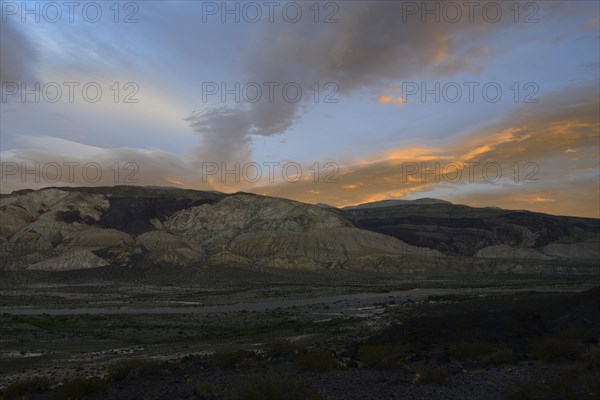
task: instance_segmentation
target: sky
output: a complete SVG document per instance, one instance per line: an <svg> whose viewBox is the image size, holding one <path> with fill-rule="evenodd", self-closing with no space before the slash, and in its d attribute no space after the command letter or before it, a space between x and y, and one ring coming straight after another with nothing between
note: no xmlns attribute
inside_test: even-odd
<svg viewBox="0 0 600 400"><path fill-rule="evenodd" d="M433 197L478 207L493 206L575 216L600 218L600 3L596 1L445 1L230 2L172 1L23 2L1 0L0 5L0 124L1 192L52 186L90 186L126 184L178 187L229 192L244 191L336 206L345 206L386 199Z"/></svg>

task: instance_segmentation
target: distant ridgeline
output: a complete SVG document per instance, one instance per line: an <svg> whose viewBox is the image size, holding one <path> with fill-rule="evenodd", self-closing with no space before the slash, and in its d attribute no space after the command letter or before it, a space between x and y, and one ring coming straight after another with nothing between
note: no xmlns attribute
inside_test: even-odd
<svg viewBox="0 0 600 400"><path fill-rule="evenodd" d="M325 205L311 205L289 200L245 193L227 194L216 192L166 188L117 186L93 188L49 188L36 191L22 191L0 197L0 262L3 270L37 270L56 271L94 268L166 266L199 267L210 265L226 265L262 268L318 269L322 268L369 269L404 272L425 271L486 271L600 273L600 219L555 216L525 211L509 211L494 207L474 208L434 199L406 200L388 200L340 209Z"/></svg>

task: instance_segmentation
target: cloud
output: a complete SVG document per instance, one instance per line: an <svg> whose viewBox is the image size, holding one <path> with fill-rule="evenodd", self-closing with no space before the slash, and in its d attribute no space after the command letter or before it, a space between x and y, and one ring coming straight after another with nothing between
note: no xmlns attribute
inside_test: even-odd
<svg viewBox="0 0 600 400"><path fill-rule="evenodd" d="M479 18L476 23L421 23L419 16L403 22L401 2L339 2L338 24L315 24L309 14L297 24L279 22L243 28L219 23L198 27L198 9L150 4L143 8L142 23L129 26L112 24L107 36L102 27L79 26L74 44L72 25L48 41L53 46L37 45L44 56L43 77L58 72L84 79L102 77L147 81L158 85L154 92L144 85L144 116L132 116L132 125L100 133L101 138L109 140L111 132L127 132L128 138L148 134L144 121L152 124L157 115L172 122L188 114L186 124L200 136L201 142L192 158L154 149L85 146L74 142L44 136L26 141L24 149L1 152L3 162L100 162L106 172L99 184L113 184L111 166L113 162L138 164L138 185L176 185L193 188L254 191L306 201L343 205L388 198L435 193L456 201L520 208L530 206L537 210L582 215L598 215L592 208L598 201L598 118L598 82L585 89L577 88L544 97L539 105L526 105L462 136L444 147L434 142L362 156L369 162L345 162L335 176L337 182L315 183L312 174L293 184L281 180L280 174L275 183L223 182L216 178L206 183L201 177L202 162L251 162L254 137L271 136L291 131L311 107L313 83L336 83L340 97L360 97L386 104L399 104L402 94L393 89L401 80L463 74L470 76L483 71L516 31L531 44L549 33L546 27L564 11L587 15L577 22L576 29L593 14L568 2L540 4L542 24L513 24L510 12L499 25L486 23ZM526 185L492 184L481 179L472 184L439 182L409 174L401 168L408 164L463 163L468 162L497 162L507 171L516 162L537 162L539 183ZM199 101L197 79L226 79L237 72L239 82L277 82L276 100L259 102L209 106L189 115L193 101ZM1 78L24 79L35 72L37 53L27 37L43 33L25 35L18 25L2 24ZM300 84L305 94L297 103L281 99L282 85L291 81ZM50 182L23 182L13 179L1 189L49 186ZM38 115L36 128L25 132L47 132L49 125ZM160 94L175 93L183 105L174 108L172 99ZM228 62L215 66L211 61L226 53ZM210 35L220 40L182 40ZM325 115L343 121L343 112ZM337 131L334 138L344 142L344 131ZM91 185L90 181L67 182L63 184ZM370 122L367 117L365 134L369 134ZM584 66L593 69L597 62Z"/></svg>
<svg viewBox="0 0 600 400"><path fill-rule="evenodd" d="M445 199L460 204L466 204L477 207L500 206L505 209L530 210L558 215L578 216L600 218L600 210L598 206L600 199L600 190L597 183L600 177L596 174L595 176L580 176L574 175L558 184L555 180L543 181L535 185L512 185L500 186L495 190L491 190L487 185L480 188L471 188L467 191L453 191L451 195L446 196ZM432 192L419 193L419 197L423 197L436 194Z"/></svg>
<svg viewBox="0 0 600 400"><path fill-rule="evenodd" d="M202 188L200 175L191 163L183 160L175 154L154 149L116 148L103 148L81 144L73 141L48 136L36 137L21 136L25 149L16 149L0 152L2 161L1 184L2 193L9 193L13 191L28 188L37 189L50 186L106 186L122 184L139 185L154 185L165 186L180 183L190 187Z"/></svg>
<svg viewBox="0 0 600 400"><path fill-rule="evenodd" d="M108 185L130 183L123 180L133 170L123 168L131 162L138 168L133 176L139 185L174 185L190 188L233 192L241 190L313 203L324 203L341 206L393 198L435 197L475 206L498 206L511 209L525 209L556 214L600 217L600 194L598 164L599 158L600 118L597 112L600 102L595 85L587 85L543 96L538 104L525 104L443 147L418 147L394 149L382 154L371 155L370 160L332 167L323 165L316 176L313 165L296 164L302 169L301 179L296 180L294 168L289 173L292 179L282 179L283 164L274 169L274 180L269 183L267 169L263 167L261 180L254 182L229 176L225 180L219 172L208 179L202 174L203 166L195 159L182 159L179 155L154 149L102 148L80 144L69 140L47 137L24 138L26 150L11 150L2 152L3 168L9 163L25 164L30 169L39 162L42 178L40 182L33 182L35 174L29 174L23 182L20 173L7 176L4 168L2 188L3 192L26 188L35 188L58 185L44 180L43 167L51 163L79 162L73 182L65 172L60 183L68 185ZM82 168L87 162L94 162L102 166L103 178L96 183L83 179ZM227 109L215 114L204 114L197 128L212 131L215 122ZM230 136L222 139L225 151L240 137ZM115 181L114 167L116 161L120 169L119 181ZM249 117L244 116L237 122L244 130ZM501 168L500 178L496 182L497 167Z"/></svg>
<svg viewBox="0 0 600 400"><path fill-rule="evenodd" d="M491 51L483 42L504 25L486 23L480 18L478 23L448 23L425 24L416 16L403 21L405 11L401 2L395 3L339 2L339 23L314 23L312 18L304 18L298 23L275 23L260 27L240 60L240 82L276 83L274 102L265 94L256 102L230 108L218 106L191 117L192 126L203 138L203 146L216 156L231 160L240 152L251 153L251 135L269 136L286 133L301 117L302 112L314 99L311 89L316 81L321 89L328 83L333 83L339 90L339 96L350 96L363 90L378 91L392 83L418 75L450 75L462 72L481 73ZM298 102L287 101L282 94L283 88L288 83L299 84L304 94ZM378 101L384 104L398 104L401 98L381 96Z"/></svg>
<svg viewBox="0 0 600 400"><path fill-rule="evenodd" d="M498 206L569 215L600 217L600 194L598 164L600 157L600 117L597 112L600 105L597 83L583 87L576 87L542 97L539 104L527 104L506 114L471 133L460 137L448 147L442 148L415 147L392 150L384 154L371 155L372 161L340 166L337 183L315 182L309 178L293 185L277 184L253 189L258 193L286 197L308 202L319 202L341 206L399 197L439 197L452 201L478 206ZM308 195L308 189L319 189L320 196Z"/></svg>
<svg viewBox="0 0 600 400"><path fill-rule="evenodd" d="M587 21L581 25L581 29L584 30L590 30L596 28L600 25L600 18L597 17Z"/></svg>
<svg viewBox="0 0 600 400"><path fill-rule="evenodd" d="M395 97L390 95L384 94L385 95L381 95L377 100L377 104L393 104L397 105L402 104L405 102L402 96L395 96Z"/></svg>
<svg viewBox="0 0 600 400"><path fill-rule="evenodd" d="M206 162L230 162L234 161L243 162L250 159L250 143L251 145L250 133L255 130L249 110L242 107L232 107L222 106L201 112L197 112L186 119L190 124L194 131L201 135L202 141L198 149L199 160Z"/></svg>
<svg viewBox="0 0 600 400"><path fill-rule="evenodd" d="M37 53L27 37L18 27L13 21L0 24L0 82L19 82L33 79L35 75L33 67L38 59Z"/></svg>

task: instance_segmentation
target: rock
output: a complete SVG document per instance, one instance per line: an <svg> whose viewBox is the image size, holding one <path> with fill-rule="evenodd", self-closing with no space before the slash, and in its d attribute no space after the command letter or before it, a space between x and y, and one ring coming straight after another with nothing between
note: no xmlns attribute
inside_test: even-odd
<svg viewBox="0 0 600 400"><path fill-rule="evenodd" d="M433 256L442 254L434 250L421 249L411 246L391 237L350 227L337 227L304 232L291 231L267 231L241 234L233 239L229 246L230 250L247 258L258 261L264 261L269 265L280 265L291 260L296 267L303 265L309 269L321 266L335 267L370 268L377 266L393 267L401 264L404 256L416 256L420 253Z"/></svg>
<svg viewBox="0 0 600 400"><path fill-rule="evenodd" d="M553 243L546 246L540 251L547 256L565 259L572 259L574 260L581 259L593 261L594 260L600 260L600 241L592 239L584 242L567 244Z"/></svg>
<svg viewBox="0 0 600 400"><path fill-rule="evenodd" d="M503 244L499 245L493 245L480 250L475 255L475 257L488 258L492 258L520 260L532 259L541 260L551 260L553 258L533 248L513 247Z"/></svg>
<svg viewBox="0 0 600 400"><path fill-rule="evenodd" d="M208 259L208 264L219 265L247 266L252 265L252 261L244 257L226 250L225 251L221 251L214 254Z"/></svg>
<svg viewBox="0 0 600 400"><path fill-rule="evenodd" d="M31 223L41 215L47 212L61 202L70 193L55 189L48 189L44 190L36 191L23 194L14 194L0 198L0 233L3 237L8 238Z"/></svg>
<svg viewBox="0 0 600 400"><path fill-rule="evenodd" d="M89 250L85 249L75 249L57 257L51 258L31 265L26 269L33 270L58 271L67 270L86 269L106 266L110 264L94 254Z"/></svg>
<svg viewBox="0 0 600 400"><path fill-rule="evenodd" d="M71 234L66 240L63 245L67 248L86 248L92 250L102 249L119 245L131 245L134 243L134 239L126 233L113 229L89 228L89 229Z"/></svg>
<svg viewBox="0 0 600 400"><path fill-rule="evenodd" d="M583 261L590 265L593 257L598 258L598 253L594 253L591 244L600 241L600 219L556 216L525 211L515 211L489 207L480 208L444 203L418 204L414 202L408 202L395 205L389 202L385 207L358 207L341 209L342 214L361 228L393 236L410 245L435 249L447 255L465 257L487 257L506 260L504 253L518 258L548 261L555 260L556 265L563 265L566 259ZM579 244L570 247L564 244Z"/></svg>
<svg viewBox="0 0 600 400"><path fill-rule="evenodd" d="M203 257L202 246L198 243L186 239L182 237L171 234L161 231L152 231L142 234L136 238L136 243L144 247L149 250L154 261L160 261L180 265L189 265L200 261Z"/></svg>
<svg viewBox="0 0 600 400"><path fill-rule="evenodd" d="M230 265L301 269L335 268L423 273L441 268L473 272L504 271L528 273L546 271L588 273L597 271L597 260L600 256L600 222L593 219L558 217L521 211L467 207L433 199L386 201L343 209L301 203L296 201L244 193L228 194L192 190L118 186L91 188L52 188L17 193L0 197L0 253L3 269L57 269L88 268L109 264L123 266L145 266L169 264L187 266L210 265Z"/></svg>
<svg viewBox="0 0 600 400"><path fill-rule="evenodd" d="M352 227L351 223L335 213L322 208L289 200L251 195L233 195L213 205L204 205L183 210L175 214L163 223L164 228L171 233L184 236L188 239L203 243L220 243L223 238L226 242L243 233L271 231L304 232L337 227Z"/></svg>

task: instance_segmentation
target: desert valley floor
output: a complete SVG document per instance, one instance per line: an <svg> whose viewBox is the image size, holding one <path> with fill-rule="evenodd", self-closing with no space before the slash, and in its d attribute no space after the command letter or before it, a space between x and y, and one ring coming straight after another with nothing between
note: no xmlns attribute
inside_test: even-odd
<svg viewBox="0 0 600 400"><path fill-rule="evenodd" d="M333 270L317 271L223 268L210 268L134 271L105 270L104 276L92 278L92 270L78 274L46 273L41 284L38 271L29 274L3 272L0 380L5 398L180 399L243 399L262 398L264 391L292 399L454 399L595 398L599 392L598 338L600 299L597 277L525 276L520 275L406 276L384 273Z"/></svg>

